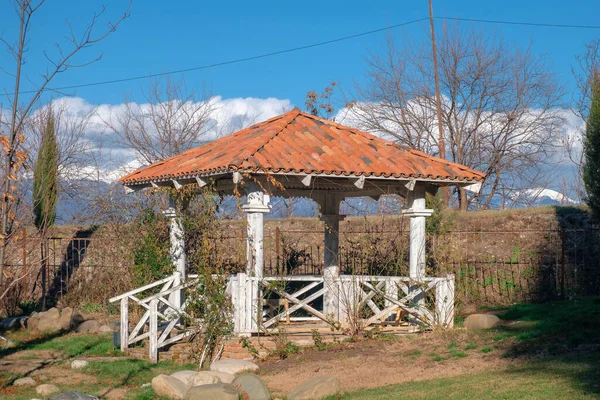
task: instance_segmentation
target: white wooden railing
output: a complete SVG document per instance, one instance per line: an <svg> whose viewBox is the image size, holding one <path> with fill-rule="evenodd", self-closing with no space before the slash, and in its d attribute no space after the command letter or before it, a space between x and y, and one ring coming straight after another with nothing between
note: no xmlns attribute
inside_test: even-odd
<svg viewBox="0 0 600 400"><path fill-rule="evenodd" d="M419 281L404 277L344 275L328 282L321 276L254 277L244 273L228 277L227 287L234 309L234 334L238 336L248 336L273 329L281 322L321 320L328 323L339 321L343 325L347 323L350 314L360 310L363 326L378 324L401 310L409 314L411 323L427 328L434 327L452 327L454 318L454 275L441 278L426 277ZM124 352L129 346L148 338L150 360L158 361L158 349L188 337L189 331L184 330L182 318L185 314L185 303L180 307L170 301L169 296L197 283L197 276L191 274L186 282L175 286L176 277L169 277L112 298L109 302L120 302L121 312L121 348ZM133 329L129 332L129 305L131 301L146 310ZM180 328L180 333L171 335L176 327ZM142 298L143 293L151 293Z"/></svg>

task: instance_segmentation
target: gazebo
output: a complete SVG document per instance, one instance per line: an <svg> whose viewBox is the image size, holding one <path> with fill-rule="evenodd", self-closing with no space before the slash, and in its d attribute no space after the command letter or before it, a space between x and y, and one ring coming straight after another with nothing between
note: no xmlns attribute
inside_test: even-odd
<svg viewBox="0 0 600 400"><path fill-rule="evenodd" d="M348 318L350 298L371 310L372 314L364 323L377 323L400 308L422 324L449 326L453 323L454 277L425 277L425 219L433 212L425 206L426 193L435 193L440 186L458 185L477 191L485 177L484 173L391 142L365 132L308 114L295 109L222 138L134 171L120 179L127 191L136 191L144 188L167 186L179 189L186 185L206 186L210 182L220 194L247 193L246 202L243 207L247 220L247 266L244 272L229 278L228 288L234 307L235 334L250 335L271 327L302 309L307 319L335 320L344 325ZM338 262L339 222L345 217L339 214L340 204L345 198L368 196L376 199L383 194L396 194L406 198L408 207L401 212L410 219L409 277L340 276ZM263 218L270 210L270 196L307 197L317 201L324 224L324 267L322 276L267 277L263 275ZM171 220L171 253L176 269L174 276L110 299L121 302L121 347L125 347L149 336L151 357L161 347L180 339L183 334L169 337L169 332L179 322L172 315L183 311L182 290L189 282L185 269L184 237L178 211L172 207L164 212ZM285 310L274 316L266 315L260 309L261 285L270 280L303 281L305 286L293 293L279 293L286 303ZM132 300L147 307L148 311L132 331L128 331L128 302ZM430 290L435 291L435 308L428 310L424 303L425 293ZM139 293L163 285L160 294L140 299ZM322 309L318 310L310 304L322 296ZM385 297L385 305L373 301L378 294ZM168 327L159 334L159 319ZM141 333L147 323L149 328L147 333Z"/></svg>

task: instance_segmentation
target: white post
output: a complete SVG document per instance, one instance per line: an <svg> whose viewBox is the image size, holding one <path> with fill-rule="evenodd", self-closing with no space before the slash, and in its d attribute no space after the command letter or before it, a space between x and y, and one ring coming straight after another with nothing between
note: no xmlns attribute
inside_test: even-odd
<svg viewBox="0 0 600 400"><path fill-rule="evenodd" d="M158 299L154 299L150 301L149 330L149 354L150 360L154 363L158 363L158 308L157 310L158 303Z"/></svg>
<svg viewBox="0 0 600 400"><path fill-rule="evenodd" d="M340 204L342 197L338 195L325 195L320 199L321 215L321 219L324 223L324 267L323 272L324 286L327 290L323 297L323 311L326 316L332 316L334 320L340 321L340 308L339 277L340 273L339 264L339 223L346 217L339 215Z"/></svg>
<svg viewBox="0 0 600 400"><path fill-rule="evenodd" d="M184 231L181 219L176 210L173 198L170 196L170 207L162 213L169 219L170 225L170 256L174 267L173 278L174 276L173 287L180 285L186 278L186 261L184 235ZM180 310L183 303L183 291L177 291L169 294L169 302L175 306Z"/></svg>
<svg viewBox="0 0 600 400"><path fill-rule="evenodd" d="M253 276L262 277L263 273L264 258L263 251L263 233L264 229L263 220L263 215L270 212L270 207L268 204L270 200L269 196L263 192L258 185L252 183L247 186L247 202L242 207L246 214L247 220L247 266L246 273Z"/></svg>
<svg viewBox="0 0 600 400"><path fill-rule="evenodd" d="M246 187L247 195L247 202L242 207L246 213L247 221L247 263L246 272L250 277L263 278L264 258L263 248L264 226L264 214L270 212L270 205L269 207L270 196L266 194L260 186L252 182ZM258 279L248 279L246 289L247 303L248 307L245 311L246 320L245 331L250 332L257 330L258 323L257 319L259 315L258 309L261 293Z"/></svg>
<svg viewBox="0 0 600 400"><path fill-rule="evenodd" d="M121 351L125 352L128 347L129 333L128 303L129 299L127 296L121 299L120 310L121 314L120 323L120 347Z"/></svg>
<svg viewBox="0 0 600 400"><path fill-rule="evenodd" d="M445 277L436 284L436 322L441 328L452 328L454 323L454 287L455 279L453 274L450 274Z"/></svg>
<svg viewBox="0 0 600 400"><path fill-rule="evenodd" d="M410 232L409 277L416 282L420 282L425 275L426 257L426 218L434 212L430 209L426 209L425 194L425 188L422 182L417 182L412 191L409 192L407 201L409 208L402 211L403 214L410 217ZM414 298L415 303L422 304L424 300L423 296L419 295ZM422 290L413 284L411 291L416 290Z"/></svg>

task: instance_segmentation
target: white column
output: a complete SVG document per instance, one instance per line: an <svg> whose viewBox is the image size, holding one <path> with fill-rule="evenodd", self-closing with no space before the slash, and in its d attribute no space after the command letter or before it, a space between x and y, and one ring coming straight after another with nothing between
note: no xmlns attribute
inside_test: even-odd
<svg viewBox="0 0 600 400"><path fill-rule="evenodd" d="M242 207L246 214L247 220L247 264L246 273L253 276L262 277L263 273L264 258L263 251L264 214L270 212L270 207L268 204L271 198L257 185L252 183L247 186L247 202Z"/></svg>
<svg viewBox="0 0 600 400"><path fill-rule="evenodd" d="M162 213L169 219L170 225L170 254L171 260L174 266L174 270L173 274L174 278L173 286L177 286L186 280L186 259L185 250L184 231L180 215L178 213L175 207L174 201L171 198L170 203L170 207ZM183 301L183 291L177 291L169 295L169 302L179 308L181 308Z"/></svg>
<svg viewBox="0 0 600 400"><path fill-rule="evenodd" d="M342 197L338 195L326 195L320 199L321 212L322 214L320 219L324 222L324 267L323 272L324 284L327 289L323 297L323 311L326 316L332 316L337 322L340 318L339 312L340 304L339 281L340 270L339 267L339 222L346 217L339 215L340 204Z"/></svg>
<svg viewBox="0 0 600 400"><path fill-rule="evenodd" d="M414 188L409 194L407 199L409 208L402 211L403 214L410 217L410 232L409 277L414 280L419 281L425 276L426 256L426 217L430 216L434 211L430 209L426 209L425 200L425 187L421 184L417 183Z"/></svg>

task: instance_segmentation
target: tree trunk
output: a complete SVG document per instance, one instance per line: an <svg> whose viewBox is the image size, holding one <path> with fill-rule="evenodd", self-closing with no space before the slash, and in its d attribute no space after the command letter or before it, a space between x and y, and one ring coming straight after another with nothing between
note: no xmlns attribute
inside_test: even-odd
<svg viewBox="0 0 600 400"><path fill-rule="evenodd" d="M47 280L47 266L48 244L45 232L39 236L41 236L40 248L41 252L41 303L42 312L46 310L46 302Z"/></svg>

